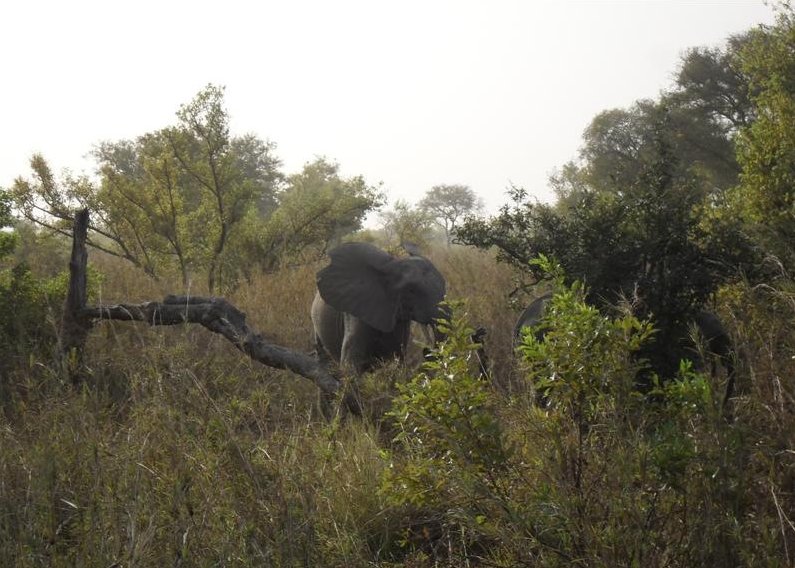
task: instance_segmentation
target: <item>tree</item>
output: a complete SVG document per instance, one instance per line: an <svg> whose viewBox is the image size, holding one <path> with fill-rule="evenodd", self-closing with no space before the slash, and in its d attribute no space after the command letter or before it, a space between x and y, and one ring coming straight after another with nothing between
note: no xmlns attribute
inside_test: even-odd
<svg viewBox="0 0 795 568"><path fill-rule="evenodd" d="M728 137L733 136L739 129L749 126L755 117L755 110L752 100L748 74L744 71L740 54L753 36L753 31L729 37L724 48L714 48L700 47L689 49L682 58L676 81L676 88L672 94L678 106L697 111L722 128Z"/></svg>
<svg viewBox="0 0 795 568"><path fill-rule="evenodd" d="M467 185L437 185L428 190L419 204L419 208L432 217L436 224L443 229L447 245L450 246L453 232L462 218L467 215L479 213L483 208L483 202Z"/></svg>
<svg viewBox="0 0 795 568"><path fill-rule="evenodd" d="M671 337L681 337L682 329L719 285L739 275L739 267L751 257L750 247L735 219L714 215L713 190L697 169L683 167L674 141L671 111L661 103L645 108L641 128L627 120L605 120L604 113L595 119L596 127L589 130L583 165L567 167L557 189L563 200L554 206L531 202L523 189L513 189L513 205L505 205L497 216L488 220L468 219L457 232L459 241L481 247L497 246L498 257L541 279L543 272L529 262L541 255L556 259L565 270L567 286L578 280L587 284L589 302L607 310L625 298L633 300L638 317L653 317L660 330L655 339L659 349ZM606 123L620 124L620 129L602 128Z"/></svg>
<svg viewBox="0 0 795 568"><path fill-rule="evenodd" d="M340 243L344 236L361 229L364 218L371 211L381 206L384 198L379 186L368 185L363 176L341 177L339 165L322 157L306 164L301 172L288 176L284 189L277 195L275 208L271 214L265 216L260 212L250 217L242 252L250 262L268 271L278 268L285 259L313 261L323 256L330 247Z"/></svg>
<svg viewBox="0 0 795 568"><path fill-rule="evenodd" d="M580 162L585 165L579 174L591 189L600 191L621 192L633 184L649 162L656 159L655 138L664 139L667 150L676 160L676 170L671 172L675 177L699 178L699 190L719 195L737 183L739 170L734 154L734 144L721 125L702 112L682 105L676 96L666 94L659 101L641 100L627 109L614 109L602 112L594 118L583 134L583 146L580 152ZM665 114L665 130L660 129L659 116Z"/></svg>
<svg viewBox="0 0 795 568"><path fill-rule="evenodd" d="M276 168L280 163L270 156L271 147L250 136L239 139L229 138L228 115L223 107L223 90L211 85L197 95L191 103L183 106L177 114L180 121L180 128L167 130L167 138L174 155L185 175L195 183L197 190L193 197L197 200L196 207L192 209L189 221L198 224L205 232L206 237L202 239L206 256L203 260L207 264L209 292L214 291L222 256L235 229L253 203L261 202L267 191L273 191L272 182L277 180ZM246 154L240 150L255 151Z"/></svg>
<svg viewBox="0 0 795 568"><path fill-rule="evenodd" d="M780 9L775 27L753 30L740 56L742 68L749 78L756 117L755 121L741 130L738 139L738 159L742 169L741 182L734 197L735 210L743 216L765 250L776 256L789 271L795 268L795 249L792 244L795 239L795 139L795 21L795 13L786 5Z"/></svg>
<svg viewBox="0 0 795 568"><path fill-rule="evenodd" d="M434 221L429 214L419 207L412 207L407 201L398 199L392 209L381 213L381 220L386 238L393 245L400 245L406 243L411 243L421 246L427 245L430 238Z"/></svg>
<svg viewBox="0 0 795 568"><path fill-rule="evenodd" d="M209 84L177 112L178 124L141 136L133 141L106 142L99 145L93 154L99 165L100 182L97 186L85 178L66 176L59 184L43 157L36 155L31 159L34 180L16 179L13 190L17 205L27 218L53 230L66 233L74 207L89 207L98 220L91 227L94 235L88 243L111 254L124 258L152 275L157 275L170 266L177 265L186 286L194 271L204 271L210 292L218 288L223 259L243 220L252 208L272 209L281 175L278 169L280 163L273 155L274 145L250 135L234 138L229 131L229 118L223 103L223 88Z"/></svg>

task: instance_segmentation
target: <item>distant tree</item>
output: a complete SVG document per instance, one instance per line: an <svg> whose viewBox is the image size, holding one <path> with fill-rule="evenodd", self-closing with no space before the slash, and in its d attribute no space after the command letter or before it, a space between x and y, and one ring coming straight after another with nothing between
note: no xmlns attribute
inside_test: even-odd
<svg viewBox="0 0 795 568"><path fill-rule="evenodd" d="M580 162L587 166L575 175L596 191L623 192L636 181L641 172L652 161L656 160L655 139L664 140L667 150L676 160L676 170L671 173L677 177L694 177L700 180L701 190L719 195L737 183L739 170L734 154L733 143L721 125L713 121L705 114L677 104L677 98L665 96L658 101L641 100L627 109L614 109L602 112L594 118L583 134L583 145L580 151ZM661 114L665 115L665 129L660 131L659 118Z"/></svg>
<svg viewBox="0 0 795 568"><path fill-rule="evenodd" d="M419 209L427 213L444 232L447 245L451 244L452 235L454 230L465 216L478 213L483 209L482 199L478 197L472 189L465 185L436 185L426 192L419 204Z"/></svg>
<svg viewBox="0 0 795 568"><path fill-rule="evenodd" d="M434 220L426 211L419 207L413 207L404 200L397 200L392 209L385 211L380 215L385 235L391 245L395 246L405 243L413 243L420 246L427 246L433 231Z"/></svg>
<svg viewBox="0 0 795 568"><path fill-rule="evenodd" d="M742 51L755 33L750 31L745 33L729 37L724 48L712 48L700 47L689 49L682 58L676 78L676 88L672 91L671 96L677 106L689 109L706 117L712 122L720 126L727 136L733 136L739 129L749 126L755 117L756 112L752 100L748 74L744 71L741 55Z"/></svg>

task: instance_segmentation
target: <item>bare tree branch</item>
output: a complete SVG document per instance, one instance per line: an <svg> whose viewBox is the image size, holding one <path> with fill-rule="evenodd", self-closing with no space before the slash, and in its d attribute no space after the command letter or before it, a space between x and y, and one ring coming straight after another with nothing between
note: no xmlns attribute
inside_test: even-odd
<svg viewBox="0 0 795 568"><path fill-rule="evenodd" d="M253 359L267 366L288 370L311 380L325 393L333 394L339 389L339 381L312 356L269 343L258 333L247 325L245 314L222 297L195 297L169 295L161 302L147 302L139 304L124 304L83 308L77 313L83 318L98 320L142 321L152 325L175 325L187 323L199 324L211 331L221 335L231 342L235 347Z"/></svg>
<svg viewBox="0 0 795 568"><path fill-rule="evenodd" d="M88 210L84 209L76 214L68 296L64 306L64 314L61 337L61 352L75 381L79 374L86 337L94 322L100 320L140 321L153 325L172 325L195 323L226 338L238 349L256 361L268 366L291 371L314 382L326 397L333 397L340 390L340 381L314 356L269 343L258 333L247 325L245 314L225 299L217 297L168 296L161 302L151 302L90 307L86 305L86 271L87 259L86 238L89 221ZM361 413L358 401L350 394L342 400L348 410L356 414Z"/></svg>

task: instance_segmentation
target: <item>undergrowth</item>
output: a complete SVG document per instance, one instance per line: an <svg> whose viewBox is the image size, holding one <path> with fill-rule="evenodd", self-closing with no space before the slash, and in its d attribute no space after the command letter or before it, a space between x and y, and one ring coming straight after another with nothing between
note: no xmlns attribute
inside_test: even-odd
<svg viewBox="0 0 795 568"><path fill-rule="evenodd" d="M659 381L656 392L639 394L632 384L643 363L634 355L649 333L649 325L628 315L610 321L583 304L583 289L558 287L543 343L526 334L517 356L509 345L514 316L504 299L511 277L486 254L454 249L434 259L449 278L451 293L468 301L455 305L447 341L414 373L391 363L362 380L365 417L326 421L319 410L316 388L308 381L249 362L224 341L200 329L104 323L90 334L87 380L77 388L62 378L48 351L17 341L15 358L4 368L0 421L0 566L721 566L787 566L795 562L795 398L792 325L795 294L782 284L774 292L739 286L722 290L718 307L740 349L738 388L728 417L721 407L722 370L703 375L684 362L676 381ZM255 326L277 342L306 352L311 349L308 309L313 293L313 266L258 277L231 295ZM129 290L155 290L127 272L109 270L100 262L102 301L121 301ZM492 376L484 379L476 371L472 327L485 325Z"/></svg>

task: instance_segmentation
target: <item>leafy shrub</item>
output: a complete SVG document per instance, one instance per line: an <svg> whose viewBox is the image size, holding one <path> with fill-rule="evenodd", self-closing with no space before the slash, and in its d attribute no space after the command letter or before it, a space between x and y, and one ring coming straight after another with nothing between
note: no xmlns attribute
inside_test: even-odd
<svg viewBox="0 0 795 568"><path fill-rule="evenodd" d="M404 517L403 542L407 558L458 565L480 561L495 565L706 566L737 565L760 555L752 551L746 532L761 535L772 512L763 513L749 496L754 493L747 445L748 428L742 421L727 422L717 384L711 376L695 372L692 362L682 361L675 381L657 382L649 397L636 391L634 378L643 363L636 355L652 334L651 325L630 315L609 319L587 304L581 283L566 287L558 275L558 289L540 326L546 331L542 341L529 329L518 348L523 360L530 394L501 395L475 373L471 361L474 348L459 305L446 329L450 336L423 370L401 388L390 413L398 430L379 492ZM774 555L782 543L768 534L763 546ZM536 404L533 390L544 391L544 405Z"/></svg>
<svg viewBox="0 0 795 568"><path fill-rule="evenodd" d="M391 465L384 475L381 491L393 505L409 507L423 522L406 530L406 543L425 541L429 546L455 533L457 542L466 542L473 537L482 536L489 518L509 504L502 497L505 493L503 468L510 464L511 450L504 442L495 396L489 384L480 378L475 369L477 344L471 342L473 330L467 326L459 305L455 305L450 321L442 323L440 327L447 337L412 380L401 386L389 414L397 424L396 449L391 456Z"/></svg>
<svg viewBox="0 0 795 568"><path fill-rule="evenodd" d="M38 354L49 355L56 343L59 324L60 311L67 293L69 278L68 272L63 272L51 278L37 278L25 263L21 263L12 268L0 272L0 360L0 373L11 366L11 361L14 357ZM95 270L89 270L88 281L90 295L95 290L101 277Z"/></svg>
<svg viewBox="0 0 795 568"><path fill-rule="evenodd" d="M23 350L40 346L55 339L55 323L50 307L59 305L65 297L66 289L58 280L41 280L34 277L26 265L21 264L0 273L0 347L6 357Z"/></svg>

